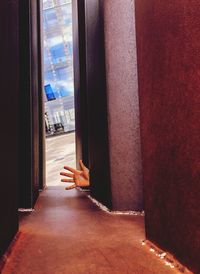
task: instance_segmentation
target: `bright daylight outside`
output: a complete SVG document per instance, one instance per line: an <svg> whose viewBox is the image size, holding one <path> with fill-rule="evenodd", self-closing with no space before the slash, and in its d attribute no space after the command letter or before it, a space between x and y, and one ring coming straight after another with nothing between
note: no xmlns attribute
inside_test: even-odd
<svg viewBox="0 0 200 274"><path fill-rule="evenodd" d="M65 164L75 166L75 124L74 101L73 63L72 18L72 7L71 0L43 0L43 27L44 49L44 91L46 142L46 172L47 176L46 181L48 186L61 184L59 172Z"/></svg>

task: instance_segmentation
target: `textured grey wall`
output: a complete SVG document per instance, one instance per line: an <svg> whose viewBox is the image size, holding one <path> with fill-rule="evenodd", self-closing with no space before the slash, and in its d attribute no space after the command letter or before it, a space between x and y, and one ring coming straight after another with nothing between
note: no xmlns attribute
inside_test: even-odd
<svg viewBox="0 0 200 274"><path fill-rule="evenodd" d="M112 200L113 209L124 210L143 210L143 191L142 182L141 161L140 138L139 115L138 89L137 66L136 45L135 22L135 9L133 0L104 0L104 22L106 73L107 83L108 111L108 118L109 140L111 178Z"/></svg>

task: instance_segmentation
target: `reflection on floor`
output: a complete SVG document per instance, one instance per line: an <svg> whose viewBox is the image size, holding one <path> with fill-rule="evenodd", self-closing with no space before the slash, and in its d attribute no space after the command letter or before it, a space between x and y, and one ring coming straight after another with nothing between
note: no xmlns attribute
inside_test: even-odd
<svg viewBox="0 0 200 274"><path fill-rule="evenodd" d="M59 174L65 164L75 167L76 166L75 151L75 133L71 133L69 134L65 134L63 135L50 137L46 139L46 178L47 186L53 186L61 184L60 181L60 176Z"/></svg>
<svg viewBox="0 0 200 274"><path fill-rule="evenodd" d="M20 223L20 231L18 239L14 246L2 273L5 274L111 274L150 274L177 273L177 271L168 267L157 257L141 244L144 237L144 219L140 216L127 216L111 215L102 211L87 198L87 194L76 190L65 191L62 184L56 185L58 179L57 175L63 162L71 161L67 164L74 164L72 141L75 135L71 135L69 139L69 144L63 140L64 136L47 140L48 162L48 188L42 192L39 198L34 212L24 214Z"/></svg>

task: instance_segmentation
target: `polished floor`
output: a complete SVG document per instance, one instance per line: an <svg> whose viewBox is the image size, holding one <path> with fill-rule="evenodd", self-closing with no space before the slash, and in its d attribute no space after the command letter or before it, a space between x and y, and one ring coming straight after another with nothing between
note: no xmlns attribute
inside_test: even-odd
<svg viewBox="0 0 200 274"><path fill-rule="evenodd" d="M26 213L21 217L20 226L20 231L16 242L1 274L112 274L147 274L178 273L177 271L166 266L164 262L149 251L147 247L142 245L142 241L145 237L144 232L144 221L142 216L130 216L112 215L102 211L88 199L87 194L76 190L65 191L63 183L59 183L59 172L64 160L73 165L75 163L73 139L74 135L72 134L47 139L47 176L48 186L41 194L36 205L35 210L31 213ZM67 145L69 150L65 151Z"/></svg>

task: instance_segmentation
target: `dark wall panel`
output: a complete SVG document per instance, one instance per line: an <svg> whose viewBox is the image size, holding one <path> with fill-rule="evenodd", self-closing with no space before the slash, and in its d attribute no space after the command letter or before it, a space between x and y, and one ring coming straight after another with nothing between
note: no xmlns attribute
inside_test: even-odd
<svg viewBox="0 0 200 274"><path fill-rule="evenodd" d="M39 115L39 188L43 190L46 184L46 146L45 142L46 138L45 125L45 118L44 120L45 115L44 96L45 96L44 91L44 81L43 54L43 3L41 0L37 0L38 5L37 6L37 24L38 36L37 40L38 44L38 78L37 76L38 82L38 93L39 103L38 107Z"/></svg>
<svg viewBox="0 0 200 274"><path fill-rule="evenodd" d="M106 82L105 62L104 39L103 9L103 1L97 0L85 0L86 44L86 76L88 112L88 125L89 147L89 162L91 181L91 191L93 196L109 207L111 207L110 175L109 161L108 138L107 105Z"/></svg>
<svg viewBox="0 0 200 274"><path fill-rule="evenodd" d="M1 59L0 66L1 99L0 115L1 117L0 145L1 146L0 161L1 165L0 194L0 257L8 246L18 229L18 215L17 192L20 179L19 170L19 160L20 156L19 139L20 130L19 127L19 64L18 26L19 28L18 19L18 1L14 0L7 1L7 0L0 2L0 30L2 38L0 45L0 55Z"/></svg>
<svg viewBox="0 0 200 274"><path fill-rule="evenodd" d="M32 179L32 207L36 201L38 197L39 183L39 127L39 115L42 115L39 112L39 86L38 75L39 77L38 71L39 61L38 54L39 56L38 39L38 21L40 17L38 13L38 0L31 0L30 3L30 35L29 33L30 39L30 64L31 80L30 85L31 107L31 144L32 162L31 167L32 175L31 173Z"/></svg>
<svg viewBox="0 0 200 274"><path fill-rule="evenodd" d="M86 73L86 60L85 29L85 0L72 0L73 18L73 47L74 69L74 83L75 95L76 131L76 152L77 168L79 168L79 161L81 158L86 166L90 165L89 164L88 159L88 121L87 98Z"/></svg>
<svg viewBox="0 0 200 274"><path fill-rule="evenodd" d="M20 0L20 84L21 118L21 130L22 134L21 139L21 159L23 164L21 166L21 178L19 194L20 197L19 202L19 207L24 208L32 208L37 200L39 187L39 181L42 177L39 172L40 170L40 158L41 152L39 147L40 141L41 143L40 134L42 137L42 127L40 127L39 110L41 111L39 94L41 94L40 87L41 89L40 80L40 74L41 72L39 60L40 53L39 52L39 38L38 21L40 18L38 4L39 6L39 1L35 0L30 1Z"/></svg>
<svg viewBox="0 0 200 274"><path fill-rule="evenodd" d="M32 208L31 195L31 190L32 190L30 178L31 176L31 120L30 91L30 76L29 53L29 16L30 10L29 5L29 1L19 0L19 18L20 26L19 33L20 37L19 41L20 49L20 122L20 131L24 133L20 136L21 148L21 163L24 163L20 165L21 178L19 188L19 208Z"/></svg>
<svg viewBox="0 0 200 274"><path fill-rule="evenodd" d="M190 268L196 273L200 273L200 234L200 202L199 198L200 188L200 148L199 144L200 120L200 98L199 94L200 80L199 74L200 56L200 41L199 37L200 27L200 6L198 0L186 1L173 0L167 1L145 0L136 0L136 17L138 52L140 101L141 116L142 150L144 175L146 216L146 230L148 238L174 254L179 260Z"/></svg>

